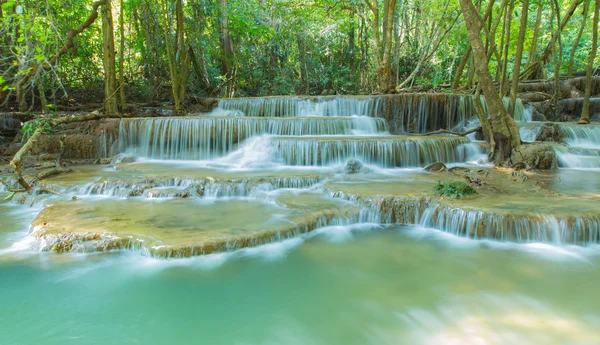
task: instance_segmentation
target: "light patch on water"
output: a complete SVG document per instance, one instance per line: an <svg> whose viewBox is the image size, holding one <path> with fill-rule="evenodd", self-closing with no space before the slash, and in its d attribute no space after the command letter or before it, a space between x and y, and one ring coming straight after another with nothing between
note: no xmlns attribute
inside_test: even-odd
<svg viewBox="0 0 600 345"><path fill-rule="evenodd" d="M409 332L412 343L432 345L461 345L465 344L484 345L500 345L511 344L515 345L544 344L600 344L600 334L596 331L600 325L598 318L584 318L555 310L542 301L522 295L510 295L506 296L484 292L473 295L453 297L447 296L446 302L432 309L409 307L396 313L399 322L410 328ZM376 334L380 344L392 344L401 339L405 339L405 334L395 334L394 330L377 328Z"/></svg>
<svg viewBox="0 0 600 345"><path fill-rule="evenodd" d="M555 261L572 260L583 262L589 262L589 258L600 256L600 245L591 245L585 246L545 243L538 242L530 243L525 243L505 242L486 239L475 239L459 236L443 231L435 229L416 226L404 226L402 231L411 237L421 241L436 242L442 242L447 244L454 248L465 250L472 250L487 249L492 250L515 251L526 253L545 260Z"/></svg>

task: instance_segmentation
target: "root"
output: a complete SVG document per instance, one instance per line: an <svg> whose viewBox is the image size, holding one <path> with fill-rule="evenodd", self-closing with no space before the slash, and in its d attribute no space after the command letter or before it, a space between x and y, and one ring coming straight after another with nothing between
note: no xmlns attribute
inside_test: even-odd
<svg viewBox="0 0 600 345"><path fill-rule="evenodd" d="M430 132L423 134L423 136L427 136L439 134L448 134L460 136L466 136L468 135L476 132L482 130L482 127L476 127L478 128L471 129L467 131L463 132L458 132L442 129L436 131Z"/></svg>

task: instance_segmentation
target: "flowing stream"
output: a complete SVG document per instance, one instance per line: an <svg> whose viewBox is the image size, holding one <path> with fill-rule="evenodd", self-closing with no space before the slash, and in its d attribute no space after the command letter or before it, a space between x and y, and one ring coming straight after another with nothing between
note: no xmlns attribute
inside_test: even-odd
<svg viewBox="0 0 600 345"><path fill-rule="evenodd" d="M78 200L65 200L55 195L30 195L17 202L0 201L0 345L109 344L326 344L330 345L439 344L600 344L600 302L594 277L600 276L600 216L595 208L600 192L595 163L600 143L597 128L561 127L567 144L556 148L562 169L541 175L546 194L536 185L488 179L490 192L482 192L478 199L452 202L425 197L442 175L423 171L423 167L438 161L483 175L496 174L486 161L485 145L465 137L418 135L436 129L469 128L474 108L470 97L445 95L402 95L363 97L280 97L222 100L214 113L200 116L122 119L116 132L103 137L111 154L116 156L111 165L80 166L47 182L54 190ZM522 124L522 131L535 139L538 125ZM531 120L522 104L518 111L519 120ZM7 194L7 187L0 184L0 198ZM561 194L562 205L548 195Z"/></svg>

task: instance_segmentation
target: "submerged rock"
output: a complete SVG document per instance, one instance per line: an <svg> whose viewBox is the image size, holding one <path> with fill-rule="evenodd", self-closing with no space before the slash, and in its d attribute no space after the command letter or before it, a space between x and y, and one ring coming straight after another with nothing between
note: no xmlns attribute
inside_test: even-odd
<svg viewBox="0 0 600 345"><path fill-rule="evenodd" d="M436 162L424 168L425 171L440 172L448 170L445 164L440 162Z"/></svg>
<svg viewBox="0 0 600 345"><path fill-rule="evenodd" d="M364 165L358 160L354 159L350 159L346 164L345 169L345 173L350 174L354 174L362 172L365 170Z"/></svg>
<svg viewBox="0 0 600 345"><path fill-rule="evenodd" d="M131 157L126 157L121 160L121 163L125 164L132 163L136 162L137 160L137 158L135 157L129 156Z"/></svg>

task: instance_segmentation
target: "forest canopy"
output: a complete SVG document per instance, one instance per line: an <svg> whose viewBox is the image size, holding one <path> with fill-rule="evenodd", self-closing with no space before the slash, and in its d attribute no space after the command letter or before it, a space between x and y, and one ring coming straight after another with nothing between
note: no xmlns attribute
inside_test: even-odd
<svg viewBox="0 0 600 345"><path fill-rule="evenodd" d="M235 97L292 94L316 95L391 92L417 86L471 90L477 79L472 63L471 48L459 1L447 0L107 0L100 1L83 0L0 0L0 73L1 103L18 102L23 110L53 102L56 98L102 97L107 77L106 58L114 60L115 77L108 92L124 99L144 101L160 101L187 96ZM495 82L508 82L513 70L518 46L520 22L524 10L528 11L520 70L525 72L541 60L540 69L528 74L531 79L551 76L557 67L560 74L570 74L585 70L592 47L592 19L595 4L590 0L530 0L524 5L524 0L472 1L485 25L483 32L486 47L490 49L489 70ZM102 54L108 41L111 53ZM80 89L100 91L81 94ZM558 21L566 24L559 29Z"/></svg>

